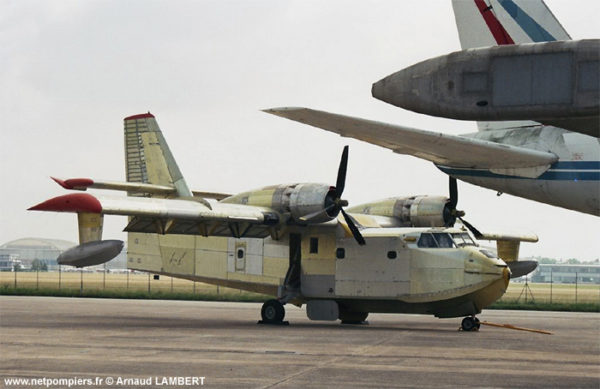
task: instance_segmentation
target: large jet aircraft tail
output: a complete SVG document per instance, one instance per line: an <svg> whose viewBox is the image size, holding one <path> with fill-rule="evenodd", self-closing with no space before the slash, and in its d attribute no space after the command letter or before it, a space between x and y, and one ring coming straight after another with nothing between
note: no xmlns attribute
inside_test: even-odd
<svg viewBox="0 0 600 389"><path fill-rule="evenodd" d="M569 35L547 6L543 0L452 0L453 9L462 49L502 45L564 40L572 40ZM505 121L503 122L478 122L479 131L539 125L532 121Z"/></svg>
<svg viewBox="0 0 600 389"><path fill-rule="evenodd" d="M149 113L125 117L124 122L126 175L127 182L161 185L174 186L177 197L192 197L192 194L171 152L154 116Z"/></svg>

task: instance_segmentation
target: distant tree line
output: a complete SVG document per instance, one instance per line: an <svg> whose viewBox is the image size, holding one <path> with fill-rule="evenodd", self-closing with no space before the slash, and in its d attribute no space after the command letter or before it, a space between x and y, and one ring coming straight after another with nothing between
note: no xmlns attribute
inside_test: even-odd
<svg viewBox="0 0 600 389"><path fill-rule="evenodd" d="M591 261L581 261L576 258L572 258L565 260L558 260L554 258L538 257L534 257L534 258L538 263L543 264L575 264L592 265L596 265L600 264L600 259L596 259Z"/></svg>

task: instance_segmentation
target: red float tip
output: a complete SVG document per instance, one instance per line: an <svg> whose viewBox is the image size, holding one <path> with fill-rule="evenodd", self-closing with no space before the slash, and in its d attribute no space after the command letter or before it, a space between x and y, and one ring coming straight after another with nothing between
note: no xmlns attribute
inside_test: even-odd
<svg viewBox="0 0 600 389"><path fill-rule="evenodd" d="M124 120L133 120L147 118L154 118L156 117L149 112L147 113L134 115L126 117Z"/></svg>
<svg viewBox="0 0 600 389"><path fill-rule="evenodd" d="M94 180L87 178L75 178L71 179L63 180L53 177L50 178L57 183L62 187L66 189L70 189L85 190L90 186L94 184Z"/></svg>
<svg viewBox="0 0 600 389"><path fill-rule="evenodd" d="M27 210L29 210L63 212L73 212L80 213L78 212L102 213L102 207L100 201L92 195L84 193L77 193L75 194L69 194L53 198L31 207Z"/></svg>

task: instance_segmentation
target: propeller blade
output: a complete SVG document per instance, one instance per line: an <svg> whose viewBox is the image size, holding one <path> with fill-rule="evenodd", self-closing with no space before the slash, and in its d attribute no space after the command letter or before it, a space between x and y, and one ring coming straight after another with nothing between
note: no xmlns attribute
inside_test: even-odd
<svg viewBox="0 0 600 389"><path fill-rule="evenodd" d="M366 243L358 228L355 223L355 222L351 216L346 213L342 208L341 212L345 220L355 239L359 245L365 245Z"/></svg>
<svg viewBox="0 0 600 389"><path fill-rule="evenodd" d="M306 215L303 216L299 218L300 220L305 222L309 222L313 219L318 219L325 215L326 213L329 217L328 211L336 207L336 204L334 203L323 209L313 213Z"/></svg>
<svg viewBox="0 0 600 389"><path fill-rule="evenodd" d="M335 198L341 198L345 186L346 174L347 170L348 156L349 146L345 145L340 162L337 178L336 185L336 189Z"/></svg>
<svg viewBox="0 0 600 389"><path fill-rule="evenodd" d="M483 237L483 234L472 225L461 217L458 217L465 227L471 231L477 239L481 239L479 238Z"/></svg>
<svg viewBox="0 0 600 389"><path fill-rule="evenodd" d="M450 198L449 205L451 209L456 209L456 208L458 201L458 195L457 182L456 178L449 176L449 194Z"/></svg>

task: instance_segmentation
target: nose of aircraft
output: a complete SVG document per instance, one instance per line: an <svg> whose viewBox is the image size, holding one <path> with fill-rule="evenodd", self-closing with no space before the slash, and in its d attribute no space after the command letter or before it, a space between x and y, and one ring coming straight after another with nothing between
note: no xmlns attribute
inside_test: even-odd
<svg viewBox="0 0 600 389"><path fill-rule="evenodd" d="M372 96L387 103L397 106L402 107L408 104L413 97L413 81L410 72L405 69L392 74L376 82L372 86Z"/></svg>
<svg viewBox="0 0 600 389"><path fill-rule="evenodd" d="M397 72L378 81L373 84L371 92L373 97L388 103L394 104L394 96L399 92L396 86L397 82L396 77Z"/></svg>
<svg viewBox="0 0 600 389"><path fill-rule="evenodd" d="M384 78L372 84L372 87L371 92L373 97L379 99L383 101L386 101L383 97L385 88L385 84L386 78Z"/></svg>

